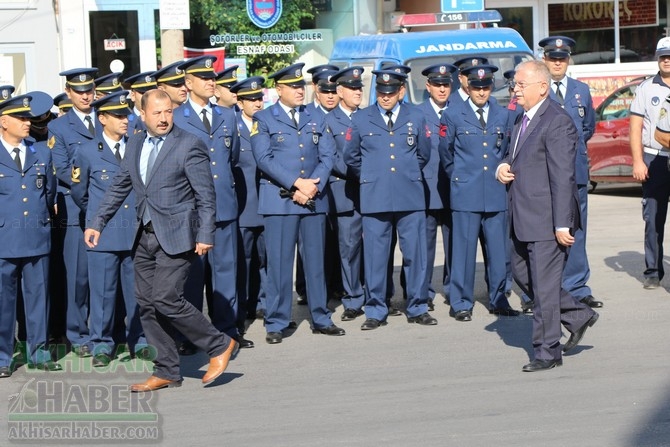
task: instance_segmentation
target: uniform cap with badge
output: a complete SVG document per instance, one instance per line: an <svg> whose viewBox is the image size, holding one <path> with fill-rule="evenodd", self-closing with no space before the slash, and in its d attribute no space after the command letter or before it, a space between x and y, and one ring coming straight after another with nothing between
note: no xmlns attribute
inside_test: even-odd
<svg viewBox="0 0 670 447"><path fill-rule="evenodd" d="M576 43L574 39L564 36L551 36L541 40L538 44L543 50L545 57L557 59L564 59L569 58L574 50Z"/></svg>
<svg viewBox="0 0 670 447"><path fill-rule="evenodd" d="M136 91L140 93L145 93L148 91L157 87L157 83L154 74L155 72L149 71L136 74L128 77L123 80L124 84L127 84L129 89Z"/></svg>
<svg viewBox="0 0 670 447"><path fill-rule="evenodd" d="M238 82L230 86L230 91L238 95L238 99L248 100L263 99L263 88L265 80L262 76L254 76Z"/></svg>
<svg viewBox="0 0 670 447"><path fill-rule="evenodd" d="M332 81L332 76L338 73L337 71L333 70L323 70L317 72L313 74L312 79L316 86L319 92L323 92L324 93L328 92L332 93L336 92L337 84Z"/></svg>
<svg viewBox="0 0 670 447"><path fill-rule="evenodd" d="M94 80L96 92L101 92L107 94L123 90L121 83L121 72L115 72L99 77Z"/></svg>
<svg viewBox="0 0 670 447"><path fill-rule="evenodd" d="M469 86L476 88L488 87L494 84L494 73L498 71L498 67L492 65L487 64L483 65L472 66L460 72L467 77Z"/></svg>
<svg viewBox="0 0 670 447"><path fill-rule="evenodd" d="M452 64L458 68L460 75L465 70L474 66L483 65L488 65L488 59L484 57L478 57L468 56L457 60Z"/></svg>
<svg viewBox="0 0 670 447"><path fill-rule="evenodd" d="M173 86L179 87L185 83L184 78L184 71L179 67L184 61L177 61L161 68L161 69L154 72L153 76L155 77L157 84L165 84Z"/></svg>
<svg viewBox="0 0 670 447"><path fill-rule="evenodd" d="M429 83L437 85L450 85L452 82L452 74L458 70L456 66L449 64L443 63L445 64L435 64L427 67L422 71L422 75L426 76Z"/></svg>
<svg viewBox="0 0 670 447"><path fill-rule="evenodd" d="M10 98L14 91L15 91L15 87L11 85L1 85L0 88L0 102L3 102Z"/></svg>
<svg viewBox="0 0 670 447"><path fill-rule="evenodd" d="M670 37L662 37L658 42L656 47L655 58L657 59L663 56L670 56Z"/></svg>
<svg viewBox="0 0 670 447"><path fill-rule="evenodd" d="M358 89L363 87L362 76L364 68L360 66L353 66L345 68L338 71L335 75L331 76L331 81L335 82L338 85L353 89Z"/></svg>
<svg viewBox="0 0 670 447"><path fill-rule="evenodd" d="M183 62L178 66L185 74L189 74L204 79L215 79L217 75L213 67L214 62L218 59L216 56L203 56L195 57Z"/></svg>
<svg viewBox="0 0 670 447"><path fill-rule="evenodd" d="M237 75L237 71L238 65L233 65L228 67L221 71L216 74L216 78L215 84L225 86L230 86L238 81Z"/></svg>
<svg viewBox="0 0 670 447"><path fill-rule="evenodd" d="M113 93L105 96L91 103L91 106L99 113L107 113L119 116L127 116L133 113L129 106L128 97L129 91L122 90L122 91Z"/></svg>
<svg viewBox="0 0 670 447"><path fill-rule="evenodd" d="M376 83L375 88L378 93L387 94L393 94L399 91L407 79L407 74L391 70L373 70L372 73L376 76L375 83Z"/></svg>
<svg viewBox="0 0 670 447"><path fill-rule="evenodd" d="M59 73L59 76L64 76L66 79L66 87L78 92L86 92L94 89L95 85L94 78L98 71L98 69L93 67L94 68L76 68L64 71Z"/></svg>
<svg viewBox="0 0 670 447"><path fill-rule="evenodd" d="M316 85L319 79L318 74L325 71L333 71L337 72L340 68L338 66L331 64L324 64L320 65L314 66L305 71L311 75L312 83Z"/></svg>
<svg viewBox="0 0 670 447"><path fill-rule="evenodd" d="M268 78L273 79L276 85L284 85L292 87L304 87L306 83L302 74L302 70L305 64L303 63L297 63L279 70L269 75Z"/></svg>
<svg viewBox="0 0 670 447"><path fill-rule="evenodd" d="M58 107L61 112L65 112L71 109L73 106L72 102L66 93L61 93L55 97L54 98L54 104Z"/></svg>
<svg viewBox="0 0 670 447"><path fill-rule="evenodd" d="M32 94L23 94L25 95L14 96L0 103L0 116L11 116L25 118L32 118L36 116L31 109Z"/></svg>

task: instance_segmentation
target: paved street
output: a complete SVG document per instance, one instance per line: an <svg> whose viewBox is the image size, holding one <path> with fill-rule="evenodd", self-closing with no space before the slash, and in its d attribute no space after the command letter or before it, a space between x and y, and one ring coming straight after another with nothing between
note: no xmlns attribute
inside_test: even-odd
<svg viewBox="0 0 670 447"><path fill-rule="evenodd" d="M247 337L257 343L254 349L242 351L223 376L207 389L199 383L208 363L205 354L182 358L184 386L157 392L150 405L159 413L160 444L171 446L408 446L670 446L670 282L666 279L658 290L642 290L641 277L644 268L640 186L600 185L590 199L588 247L592 271L591 286L596 297L606 302L597 324L587 332L580 346L564 358L563 367L540 373L521 373L530 356L531 317L495 318L486 311L482 261L478 263L476 306L472 323L459 323L448 316L448 307L436 298L437 327L410 326L404 317L390 317L388 326L372 331L360 331L361 320L340 323L341 304L336 302L335 322L348 330L345 338L311 334L306 307L293 306L298 329L278 345L266 345L262 323L252 322ZM141 361L115 362L115 371L76 372L90 369L90 359L79 361L66 356L66 373L30 373L22 367L11 378L0 381L0 401L5 402L31 379L90 385L124 385L146 379L148 371L125 372L133 368L142 369ZM0 403L0 445L7 445L8 407ZM519 297L512 295L511 304L518 309ZM440 266L436 268L435 285L439 283ZM397 286L396 303L403 305Z"/></svg>

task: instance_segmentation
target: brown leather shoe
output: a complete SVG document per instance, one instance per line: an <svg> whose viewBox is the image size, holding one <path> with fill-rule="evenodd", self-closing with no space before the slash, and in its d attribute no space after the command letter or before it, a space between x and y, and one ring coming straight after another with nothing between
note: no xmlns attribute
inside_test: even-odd
<svg viewBox="0 0 670 447"><path fill-rule="evenodd" d="M202 379L202 383L206 385L211 383L223 373L227 367L231 357L237 348L238 344L235 340L231 340L228 348L221 354L215 357L210 358L210 361L208 369Z"/></svg>
<svg viewBox="0 0 670 447"><path fill-rule="evenodd" d="M134 384L130 386L130 392L145 392L158 390L164 388L176 387L180 387L183 381L174 381L160 378L152 375L144 383Z"/></svg>

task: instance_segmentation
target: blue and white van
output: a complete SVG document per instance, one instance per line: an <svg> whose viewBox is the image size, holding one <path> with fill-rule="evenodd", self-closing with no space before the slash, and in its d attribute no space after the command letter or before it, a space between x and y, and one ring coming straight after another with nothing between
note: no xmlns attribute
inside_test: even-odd
<svg viewBox="0 0 670 447"><path fill-rule="evenodd" d="M425 89L425 78L421 73L425 67L439 63L450 63L467 56L483 56L488 58L489 62L500 69L495 74L494 96L503 106L509 102L509 94L503 75L505 71L512 69L521 62L532 59L534 55L519 33L511 28L489 27L485 28L365 35L341 38L336 41L330 57L330 63L342 67L357 65L364 67L364 100L362 107L375 101L374 89L369 88L373 82L372 70L381 69L388 65L402 64L413 68L408 78L407 100L414 103L420 103L427 99L427 93ZM453 90L459 86L458 78L454 76Z"/></svg>

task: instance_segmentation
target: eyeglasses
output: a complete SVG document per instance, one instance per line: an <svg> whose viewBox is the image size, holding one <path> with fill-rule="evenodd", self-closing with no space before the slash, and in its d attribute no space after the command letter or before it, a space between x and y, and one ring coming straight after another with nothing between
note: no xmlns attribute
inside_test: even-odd
<svg viewBox="0 0 670 447"><path fill-rule="evenodd" d="M529 82L518 82L513 80L509 82L509 87L514 90L517 86L520 90L525 90L529 85L541 83L545 81Z"/></svg>

